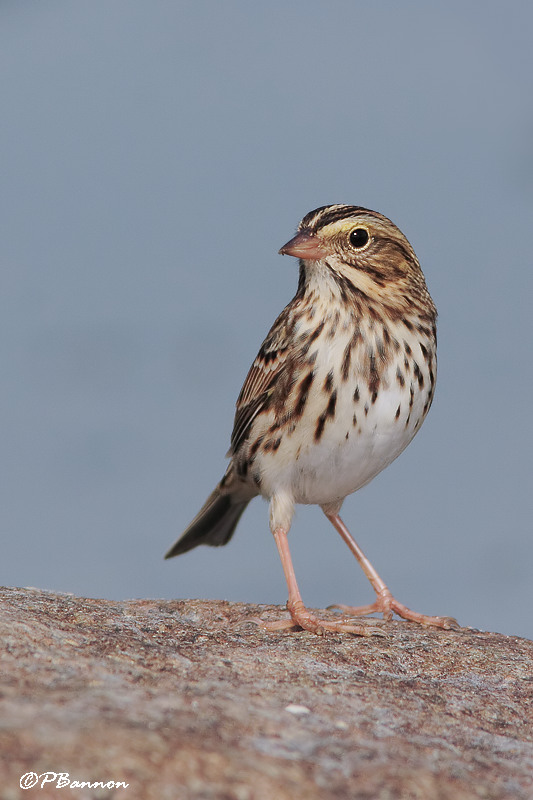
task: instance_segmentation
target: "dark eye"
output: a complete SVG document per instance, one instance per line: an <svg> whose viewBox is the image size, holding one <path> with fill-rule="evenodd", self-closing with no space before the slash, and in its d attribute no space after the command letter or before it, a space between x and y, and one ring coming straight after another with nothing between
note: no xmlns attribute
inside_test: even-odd
<svg viewBox="0 0 533 800"><path fill-rule="evenodd" d="M369 239L369 234L367 230L363 228L355 228L350 234L349 238L350 244L354 247L359 249L363 247L368 243Z"/></svg>

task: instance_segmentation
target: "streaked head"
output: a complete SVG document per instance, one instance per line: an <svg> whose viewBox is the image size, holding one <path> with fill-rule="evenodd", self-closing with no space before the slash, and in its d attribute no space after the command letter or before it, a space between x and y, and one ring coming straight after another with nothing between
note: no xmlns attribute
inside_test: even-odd
<svg viewBox="0 0 533 800"><path fill-rule="evenodd" d="M307 214L300 223L296 236L280 249L280 253L299 257L305 273L333 277L338 283L349 284L357 291L374 300L403 304L402 298L414 296L432 305L419 262L408 240L395 224L382 214L362 207L346 205L332 205L321 207Z"/></svg>

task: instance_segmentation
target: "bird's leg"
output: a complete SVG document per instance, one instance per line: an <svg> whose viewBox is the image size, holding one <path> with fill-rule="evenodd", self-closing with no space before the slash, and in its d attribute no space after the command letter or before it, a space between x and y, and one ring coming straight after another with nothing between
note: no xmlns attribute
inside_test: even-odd
<svg viewBox="0 0 533 800"><path fill-rule="evenodd" d="M287 532L282 528L277 528L273 534L278 550L287 583L289 596L287 606L291 616L292 626L297 626L317 634L323 634L326 630L336 632L347 632L359 635L371 635L372 631L365 625L354 625L352 621L340 620L328 620L318 618L305 607L300 593L295 574L289 547Z"/></svg>
<svg viewBox="0 0 533 800"><path fill-rule="evenodd" d="M284 528L278 527L273 532L274 537L279 553L287 583L289 595L287 605L290 615L290 619L270 622L264 622L258 619L252 620L264 629L272 631L298 627L318 635L323 635L326 631L348 633L364 636L379 635L384 635L382 630L365 624L354 624L353 620L346 620L341 618L333 619L321 619L309 611L304 604L299 590L289 549L287 532Z"/></svg>
<svg viewBox="0 0 533 800"><path fill-rule="evenodd" d="M459 627L455 619L450 617L430 616L413 611L401 603L395 598L350 533L338 513L330 513L324 511L327 517L339 533L351 551L355 556L376 593L377 597L375 603L365 606L355 607L339 604L334 607L355 616L363 615L381 611L385 620L391 620L394 612L404 619L428 626L434 626L449 629Z"/></svg>

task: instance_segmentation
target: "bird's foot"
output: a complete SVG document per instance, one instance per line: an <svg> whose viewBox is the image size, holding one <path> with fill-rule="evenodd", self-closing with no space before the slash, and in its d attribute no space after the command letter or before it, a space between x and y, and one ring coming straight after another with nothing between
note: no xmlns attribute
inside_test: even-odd
<svg viewBox="0 0 533 800"><path fill-rule="evenodd" d="M411 621L426 626L430 626L442 628L447 630L456 629L460 627L457 621L451 617L432 616L423 614L412 610L398 601L388 589L379 593L375 602L372 604L364 606L354 607L342 604L336 604L327 608L337 609L351 616L360 616L378 612L383 614L383 618L387 621L392 620L394 613L406 620Z"/></svg>
<svg viewBox="0 0 533 800"><path fill-rule="evenodd" d="M289 630L295 628L299 628L318 635L323 635L327 632L340 633L348 633L360 636L387 636L382 629L367 623L356 624L350 619L337 618L325 619L317 616L307 609L300 600L292 604L286 604L291 615L289 619L285 619L273 621L265 621L258 618L249 618L247 622L253 622L263 629L269 631Z"/></svg>

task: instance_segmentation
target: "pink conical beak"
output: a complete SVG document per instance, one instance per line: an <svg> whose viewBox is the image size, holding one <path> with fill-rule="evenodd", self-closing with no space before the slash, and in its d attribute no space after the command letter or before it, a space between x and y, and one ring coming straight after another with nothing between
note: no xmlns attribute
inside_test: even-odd
<svg viewBox="0 0 533 800"><path fill-rule="evenodd" d="M316 235L305 230L300 231L288 242L279 250L279 254L285 255L285 254L300 258L307 260L319 260L327 255L327 251Z"/></svg>

